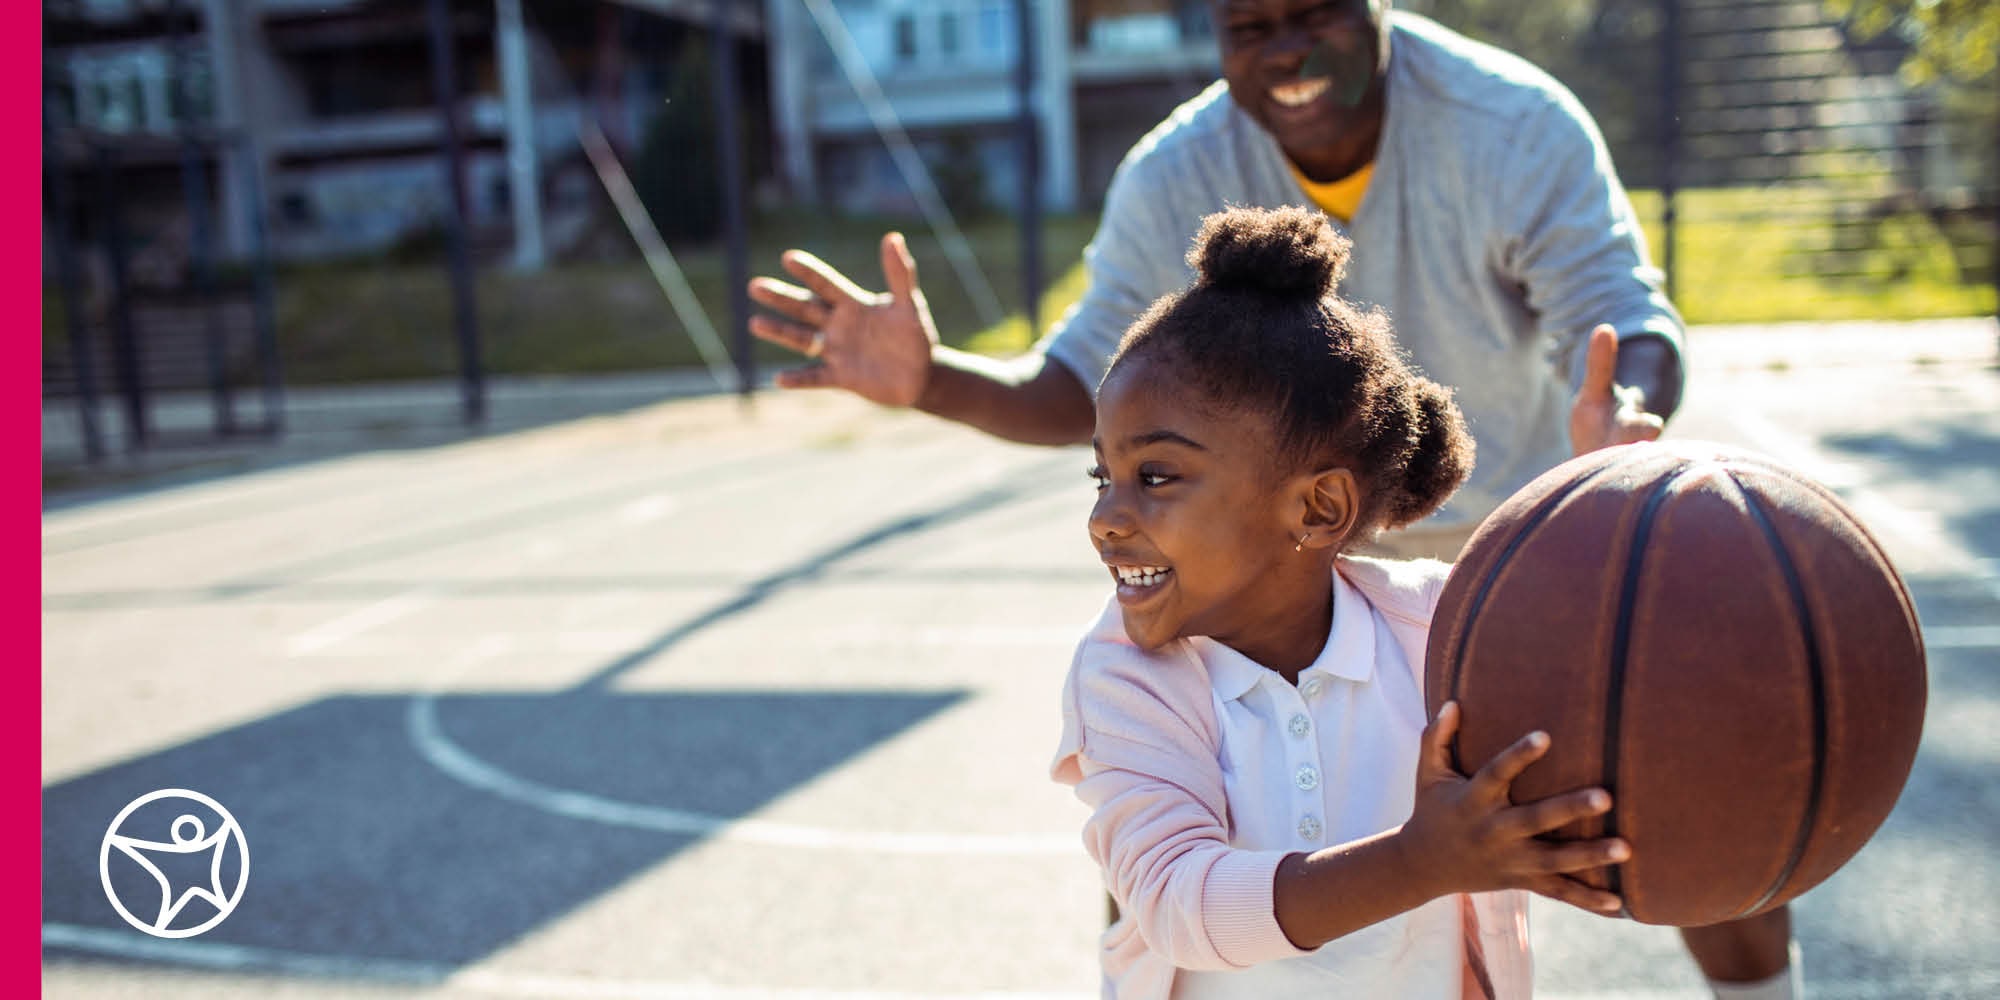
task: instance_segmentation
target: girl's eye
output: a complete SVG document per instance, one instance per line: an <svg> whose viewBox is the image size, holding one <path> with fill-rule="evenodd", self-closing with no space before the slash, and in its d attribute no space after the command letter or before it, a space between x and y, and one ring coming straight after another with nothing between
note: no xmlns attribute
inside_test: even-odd
<svg viewBox="0 0 2000 1000"><path fill-rule="evenodd" d="M1101 491L1109 486L1109 478L1107 472L1102 465L1089 467L1086 471L1086 475L1094 481L1095 488Z"/></svg>
<svg viewBox="0 0 2000 1000"><path fill-rule="evenodd" d="M1142 472L1139 477L1142 484L1149 488L1155 488L1173 481L1175 477L1158 473Z"/></svg>

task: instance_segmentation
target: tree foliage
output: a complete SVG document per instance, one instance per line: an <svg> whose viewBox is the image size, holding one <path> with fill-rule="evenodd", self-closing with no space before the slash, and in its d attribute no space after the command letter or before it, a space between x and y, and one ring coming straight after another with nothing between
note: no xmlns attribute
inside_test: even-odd
<svg viewBox="0 0 2000 1000"><path fill-rule="evenodd" d="M1842 18L1860 38L1874 38L1891 31L1911 48L1901 67L1906 81L1916 86L1939 81L1972 82L1995 71L1996 50L2000 50L2000 4L1990 0L1824 0L1827 10Z"/></svg>

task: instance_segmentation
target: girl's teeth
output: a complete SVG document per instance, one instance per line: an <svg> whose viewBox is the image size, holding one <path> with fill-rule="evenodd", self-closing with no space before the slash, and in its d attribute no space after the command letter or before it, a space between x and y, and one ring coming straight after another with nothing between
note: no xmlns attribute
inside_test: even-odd
<svg viewBox="0 0 2000 1000"><path fill-rule="evenodd" d="M1120 567L1115 570L1120 582L1128 585L1145 587L1154 585L1164 580L1169 572L1166 567Z"/></svg>

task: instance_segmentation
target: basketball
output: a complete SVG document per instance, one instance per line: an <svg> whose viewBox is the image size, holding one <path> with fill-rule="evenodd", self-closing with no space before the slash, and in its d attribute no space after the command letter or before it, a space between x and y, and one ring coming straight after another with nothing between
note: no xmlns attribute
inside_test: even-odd
<svg viewBox="0 0 2000 1000"><path fill-rule="evenodd" d="M1447 582L1429 635L1426 696L1432 714L1451 698L1462 706L1454 764L1468 774L1530 730L1548 731L1552 746L1512 786L1517 804L1597 784L1613 793L1612 812L1559 830L1558 839L1623 836L1634 848L1630 862L1585 874L1586 881L1622 895L1630 918L1651 924L1697 926L1750 916L1784 903L1827 878L1856 853L1889 815L1915 761L1927 698L1925 656L1913 604L1877 541L1830 491L1769 458L1720 445L1676 442L1619 446L1578 457L1537 478L1480 524Z"/></svg>

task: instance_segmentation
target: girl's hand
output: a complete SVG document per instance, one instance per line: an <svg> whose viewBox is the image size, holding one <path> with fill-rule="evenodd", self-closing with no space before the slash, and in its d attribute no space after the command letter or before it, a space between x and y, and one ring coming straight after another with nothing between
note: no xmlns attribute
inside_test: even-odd
<svg viewBox="0 0 2000 1000"><path fill-rule="evenodd" d="M1493 758L1468 779L1451 769L1449 748L1460 724L1457 702L1447 702L1424 734L1413 815L1401 831L1411 867L1439 895L1513 888L1526 889L1597 913L1616 914L1624 907L1619 897L1566 876L1630 859L1630 845L1618 838L1552 843L1537 838L1575 821L1608 812L1612 797L1602 788L1584 789L1517 806L1510 801L1511 783L1549 749L1547 733L1532 732Z"/></svg>

